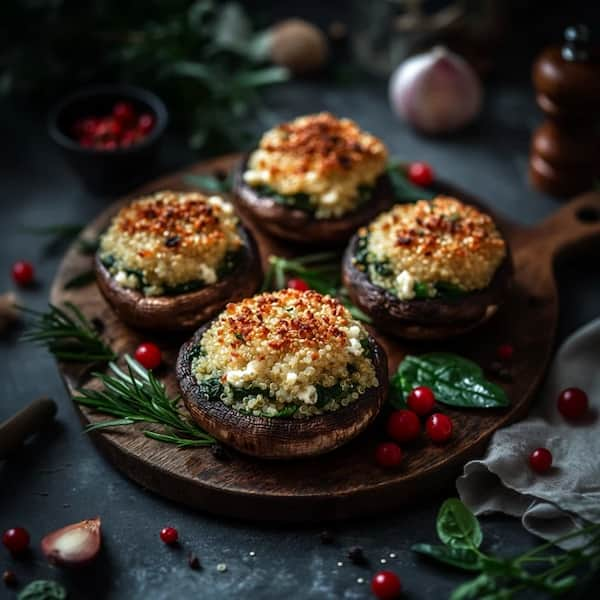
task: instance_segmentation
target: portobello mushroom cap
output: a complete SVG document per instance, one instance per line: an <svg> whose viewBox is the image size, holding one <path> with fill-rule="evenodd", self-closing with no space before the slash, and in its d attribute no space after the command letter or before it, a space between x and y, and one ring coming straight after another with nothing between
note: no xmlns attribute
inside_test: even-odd
<svg viewBox="0 0 600 600"><path fill-rule="evenodd" d="M384 332L403 338L419 340L441 340L463 334L484 323L495 314L507 295L512 280L513 266L510 249L507 245L507 253L487 287L456 298L437 298L401 300L384 288L372 283L366 272L357 268L353 260L357 250L358 233L351 240L344 254L342 266L342 276L343 282L353 303L372 318L374 326Z"/></svg>
<svg viewBox="0 0 600 600"><path fill-rule="evenodd" d="M196 378L192 371L193 351L212 322L202 326L188 342L184 343L179 352L176 368L176 373L184 402L194 421L215 438L242 453L266 459L290 459L317 455L331 451L345 444L364 430L378 414L385 400L388 387L387 357L382 347L369 335L369 342L373 351L373 361L379 385L368 389L353 403L334 412L297 419L289 417L264 417L245 414L228 406L220 400L212 400L201 391Z"/></svg>
<svg viewBox="0 0 600 600"><path fill-rule="evenodd" d="M111 305L121 320L135 328L159 331L181 331L192 330L218 313L230 302L234 302L254 294L261 285L263 276L258 249L252 234L239 224L237 230L243 245L243 251L233 271L221 280L195 291L172 295L146 296L140 290L129 288L119 285L100 259L99 252L95 254L94 265L97 282L104 297Z"/></svg>
<svg viewBox="0 0 600 600"><path fill-rule="evenodd" d="M347 241L358 228L371 220L391 204L392 190L387 174L383 173L376 181L371 198L356 210L336 218L317 219L305 211L282 205L266 195L262 195L244 181L243 174L246 170L248 157L245 157L235 173L233 188L233 201L239 211L268 233L279 238L299 243L328 246L339 245Z"/></svg>

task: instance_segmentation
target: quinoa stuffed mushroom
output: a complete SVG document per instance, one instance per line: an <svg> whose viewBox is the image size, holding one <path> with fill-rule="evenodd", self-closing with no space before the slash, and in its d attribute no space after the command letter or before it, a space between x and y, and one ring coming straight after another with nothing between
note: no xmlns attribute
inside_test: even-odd
<svg viewBox="0 0 600 600"><path fill-rule="evenodd" d="M209 196L196 192L161 191L137 199L120 209L101 238L95 260L95 270L100 290L122 320L132 326L152 330L172 331L193 329L219 312L227 303L253 294L261 285L262 273L256 244L250 233L243 228L234 212L233 205L219 196Z"/></svg>
<svg viewBox="0 0 600 600"><path fill-rule="evenodd" d="M356 123L348 119L338 119L327 112L300 117L290 122L281 124L265 133L256 149L241 163L234 180L235 200L240 208L262 228L272 235L294 242L327 245L333 245L346 242L358 227L366 223L387 206L391 195L391 188L386 174L387 150L381 140L361 130Z"/></svg>
<svg viewBox="0 0 600 600"><path fill-rule="evenodd" d="M177 364L177 376L185 403L194 420L213 436L244 453L264 458L293 458L319 454L333 450L356 436L375 418L383 403L388 385L387 360L381 347L337 300L313 291L301 292L291 289L269 292L231 304L215 319L198 330L191 340L181 347Z"/></svg>
<svg viewBox="0 0 600 600"><path fill-rule="evenodd" d="M343 259L343 281L353 302L372 318L375 326L394 335L412 339L443 339L464 333L485 322L495 313L504 300L512 275L512 262L508 246L491 217L473 206L467 205L452 197L438 196L432 200L394 206L391 210L380 215L367 227L361 228L350 242Z"/></svg>

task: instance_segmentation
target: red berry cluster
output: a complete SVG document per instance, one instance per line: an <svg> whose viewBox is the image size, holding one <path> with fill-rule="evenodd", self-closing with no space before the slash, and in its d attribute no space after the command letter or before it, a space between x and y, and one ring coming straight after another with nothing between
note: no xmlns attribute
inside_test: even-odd
<svg viewBox="0 0 600 600"><path fill-rule="evenodd" d="M143 140L152 130L155 124L155 116L148 112L138 113L130 102L121 101L114 104L112 111L109 115L99 116L90 116L77 119L74 123L72 129L72 135L81 146L101 150L114 150L118 148L126 148Z"/></svg>
<svg viewBox="0 0 600 600"><path fill-rule="evenodd" d="M403 454L399 444L414 442L421 434L422 429L419 417L425 417L429 415L425 423L425 431L430 440L437 444L445 443L452 436L452 422L449 417L441 413L432 413L435 406L435 397L433 392L430 388L423 386L418 386L411 391L407 398L408 409L395 410L388 418L386 429L387 433L395 441L380 443L376 450L376 461L383 467L395 467L401 462Z"/></svg>

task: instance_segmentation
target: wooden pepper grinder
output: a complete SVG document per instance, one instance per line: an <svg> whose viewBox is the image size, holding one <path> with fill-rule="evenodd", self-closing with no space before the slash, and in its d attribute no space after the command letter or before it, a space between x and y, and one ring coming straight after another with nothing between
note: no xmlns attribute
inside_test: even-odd
<svg viewBox="0 0 600 600"><path fill-rule="evenodd" d="M529 164L530 178L536 187L553 195L568 196L590 189L595 179L600 177L600 55L598 47L593 47L589 30L586 26L579 25L565 29L563 46L551 46L542 51L533 66L533 81L536 91L537 103L547 118L535 132L532 139Z"/></svg>

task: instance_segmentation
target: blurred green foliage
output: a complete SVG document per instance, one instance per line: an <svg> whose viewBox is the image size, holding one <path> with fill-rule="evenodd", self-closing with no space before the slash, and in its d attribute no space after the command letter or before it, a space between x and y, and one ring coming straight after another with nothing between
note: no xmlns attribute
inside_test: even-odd
<svg viewBox="0 0 600 600"><path fill-rule="evenodd" d="M249 141L247 125L250 116L256 119L265 108L260 99L260 88L289 78L286 69L267 65L269 33L265 31L255 31L248 16L238 3L211 0L11 0L3 9L0 48L0 93L22 96L46 101L86 83L124 81L152 89L166 100L175 121L189 130L191 146L198 149L208 146L214 151L245 147Z"/></svg>

